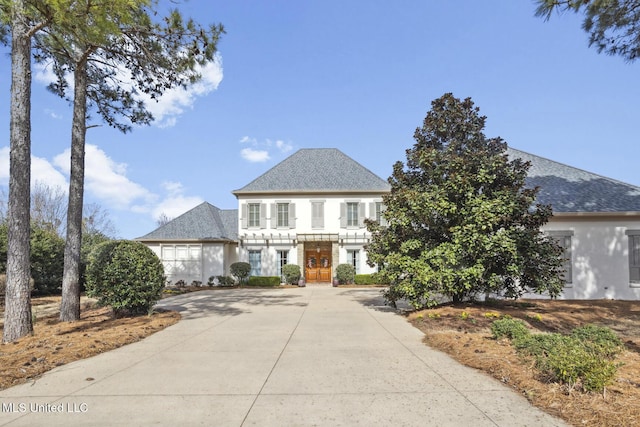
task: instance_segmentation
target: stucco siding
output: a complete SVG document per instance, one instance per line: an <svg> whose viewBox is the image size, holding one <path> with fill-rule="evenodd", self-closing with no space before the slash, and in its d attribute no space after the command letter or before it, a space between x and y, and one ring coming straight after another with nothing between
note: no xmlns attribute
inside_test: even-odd
<svg viewBox="0 0 640 427"><path fill-rule="evenodd" d="M547 231L572 231L571 245L572 259L572 283L565 287L561 299L612 299L633 300L640 299L640 285L634 285L630 283L629 268L629 240L626 234L627 230L640 230L640 220L630 219L600 219L562 218L554 217L543 229Z"/></svg>

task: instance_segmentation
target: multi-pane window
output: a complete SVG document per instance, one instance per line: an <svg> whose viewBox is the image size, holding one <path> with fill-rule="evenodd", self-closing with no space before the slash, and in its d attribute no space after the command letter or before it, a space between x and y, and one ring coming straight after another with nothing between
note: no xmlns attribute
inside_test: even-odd
<svg viewBox="0 0 640 427"><path fill-rule="evenodd" d="M360 271L360 251L358 250L347 250L347 263L353 266L357 275Z"/></svg>
<svg viewBox="0 0 640 427"><path fill-rule="evenodd" d="M248 203L248 227L256 227L254 228L260 227L260 203Z"/></svg>
<svg viewBox="0 0 640 427"><path fill-rule="evenodd" d="M380 224L382 220L382 202L375 202L375 206L374 204L375 210L375 215L374 217L377 223Z"/></svg>
<svg viewBox="0 0 640 427"><path fill-rule="evenodd" d="M289 203L277 203L276 208L277 206L277 227L289 227Z"/></svg>
<svg viewBox="0 0 640 427"><path fill-rule="evenodd" d="M202 249L201 245L163 245L161 251L162 263L168 280L172 281L183 280L189 283L194 280L202 280Z"/></svg>
<svg viewBox="0 0 640 427"><path fill-rule="evenodd" d="M324 228L324 201L312 201L312 228Z"/></svg>
<svg viewBox="0 0 640 427"><path fill-rule="evenodd" d="M261 250L249 250L249 263L251 267L250 276L261 276Z"/></svg>
<svg viewBox="0 0 640 427"><path fill-rule="evenodd" d="M281 277L282 279L282 269L284 265L288 264L288 260L289 252L288 250L278 250L277 253L277 275Z"/></svg>
<svg viewBox="0 0 640 427"><path fill-rule="evenodd" d="M640 230L627 230L626 233L628 237L628 243L629 249L628 253L629 265L629 283L636 285L640 285Z"/></svg>
<svg viewBox="0 0 640 427"><path fill-rule="evenodd" d="M359 224L359 220L358 211L359 203L355 202L349 202L346 204L347 226L350 227L357 227Z"/></svg>
<svg viewBox="0 0 640 427"><path fill-rule="evenodd" d="M572 241L573 231L557 231L547 231L548 235L552 236L563 250L562 256L563 264L563 268L564 272L562 278L565 285L572 285Z"/></svg>

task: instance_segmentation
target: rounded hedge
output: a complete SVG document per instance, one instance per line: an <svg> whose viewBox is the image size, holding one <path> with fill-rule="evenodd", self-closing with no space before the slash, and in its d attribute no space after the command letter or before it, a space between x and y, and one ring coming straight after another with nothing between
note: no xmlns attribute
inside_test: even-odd
<svg viewBox="0 0 640 427"><path fill-rule="evenodd" d="M239 280L240 283L245 282L247 277L250 275L251 269L251 265L247 262L235 262L230 265L230 273Z"/></svg>
<svg viewBox="0 0 640 427"><path fill-rule="evenodd" d="M301 276L301 270L299 266L295 264L286 264L282 266L282 275L284 276L286 283L291 284L297 284Z"/></svg>
<svg viewBox="0 0 640 427"><path fill-rule="evenodd" d="M154 252L142 243L125 240L115 240L103 243L97 246L91 254L87 268L87 295L98 299L98 304L112 307L116 314L123 315L148 313L153 306L160 298L165 281L164 270L161 262Z"/></svg>
<svg viewBox="0 0 640 427"><path fill-rule="evenodd" d="M355 276L355 268L350 264L339 264L336 268L335 274L340 284L344 284L353 283Z"/></svg>

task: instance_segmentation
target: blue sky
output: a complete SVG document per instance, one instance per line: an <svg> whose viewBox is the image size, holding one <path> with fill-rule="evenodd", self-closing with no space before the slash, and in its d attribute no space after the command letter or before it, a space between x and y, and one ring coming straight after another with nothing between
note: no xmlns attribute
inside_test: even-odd
<svg viewBox="0 0 640 427"><path fill-rule="evenodd" d="M548 22L534 16L534 1L493 0L419 1L332 0L286 1L191 0L178 5L182 12L204 24L221 22L228 31L219 44L219 64L206 70L204 83L187 92L173 92L152 108L158 119L154 125L123 134L104 125L88 130L86 203L97 203L108 211L120 237L135 238L154 230L159 213L174 217L205 200L223 209L238 207L232 193L300 148L337 147L386 180L395 161L405 159L405 150L413 145L413 131L420 126L432 100L449 91L459 98L471 97L487 119L486 136L504 138L509 146L639 186L637 160L640 87L637 83L640 64L626 64L621 58L603 55L588 47L587 36L580 28L580 16L556 15ZM35 69L32 104L32 133L33 179L65 187L68 181L71 107L45 90L48 69ZM10 61L5 47L0 58L0 91L5 95L0 103L0 134L5 135L0 144L0 186L8 186Z"/></svg>

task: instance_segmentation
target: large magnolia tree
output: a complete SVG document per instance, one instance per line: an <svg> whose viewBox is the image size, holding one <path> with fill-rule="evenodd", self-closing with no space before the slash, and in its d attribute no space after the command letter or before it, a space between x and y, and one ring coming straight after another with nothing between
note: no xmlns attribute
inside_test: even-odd
<svg viewBox="0 0 640 427"><path fill-rule="evenodd" d="M481 293L493 293L515 298L526 292L546 292L555 297L561 290L561 250L554 240L542 233L540 227L546 223L552 214L550 206L535 204L537 189L525 187L525 180L529 164L519 159L508 159L506 152L507 145L499 138L487 139L483 133L485 119L469 98L462 101L448 93L434 100L421 128L415 130L415 145L406 151L407 163L397 162L389 179L391 190L384 198L386 226L368 220L368 228L372 233L372 240L368 247L369 263L380 265L382 278L391 284L385 296L392 305L399 299L406 299L416 308L429 306L446 297L454 301L461 301Z"/></svg>

